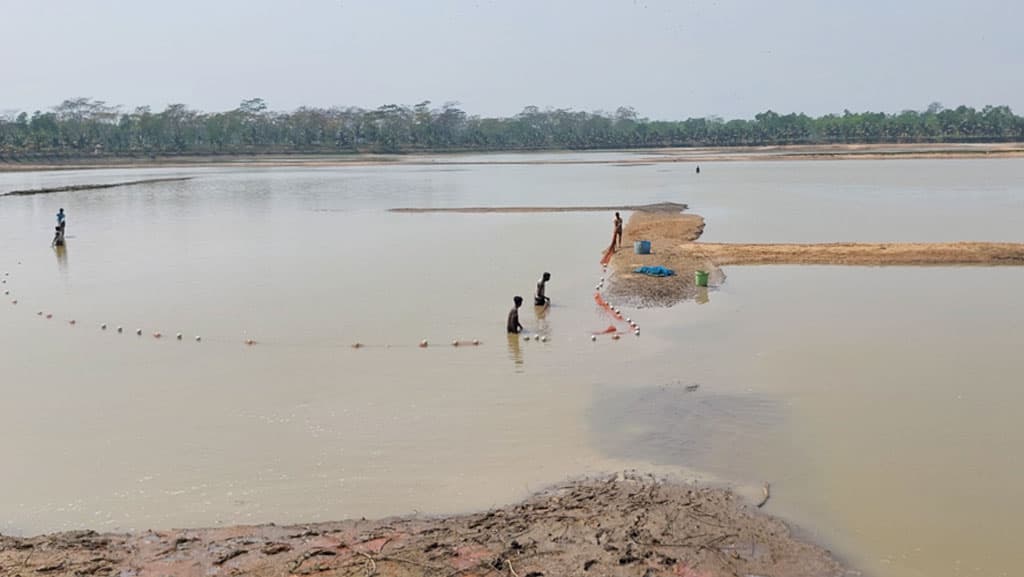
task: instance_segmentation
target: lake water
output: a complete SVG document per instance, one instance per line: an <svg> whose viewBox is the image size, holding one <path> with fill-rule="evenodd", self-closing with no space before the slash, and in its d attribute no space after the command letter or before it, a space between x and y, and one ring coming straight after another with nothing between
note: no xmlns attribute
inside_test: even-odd
<svg viewBox="0 0 1024 577"><path fill-rule="evenodd" d="M756 499L765 480L773 485L768 510L784 517L870 575L1016 575L1021 557L1014 536L1024 513L1019 350L1024 346L1024 268L726 267L727 281L704 302L625 312L641 326L642 336L592 342L589 334L610 324L592 299L611 214L394 214L386 208L684 202L708 220L704 241L725 242L1024 240L1024 160L925 160L704 163L698 176L690 164L613 165L464 165L449 156L436 165L325 168L120 170L0 174L0 190L184 175L191 181L0 199L0 271L10 292L0 307L0 533L28 534L75 528L118 530L467 511L502 504L569 477L630 467L731 484ZM553 307L543 316L524 305L523 324L550 337L546 343L506 338L503 326L514 293L528 298L541 272L550 270ZM68 211L68 247L59 254L48 246L57 207ZM599 158L586 155L500 156L501 161ZM481 346L451 346L452 339L481 340Z"/></svg>

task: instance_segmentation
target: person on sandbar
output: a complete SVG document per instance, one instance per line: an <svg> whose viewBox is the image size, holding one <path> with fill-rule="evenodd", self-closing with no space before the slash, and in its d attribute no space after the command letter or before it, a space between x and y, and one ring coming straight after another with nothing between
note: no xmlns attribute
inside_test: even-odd
<svg viewBox="0 0 1024 577"><path fill-rule="evenodd" d="M540 280L538 281L534 300L535 302L535 306L546 306L550 304L550 298L546 297L545 291L546 287L546 283L550 280L551 276L549 272L544 272Z"/></svg>
<svg viewBox="0 0 1024 577"><path fill-rule="evenodd" d="M524 329L519 320L518 311L523 302L523 298L520 296L514 296L514 306L509 312L507 320L507 332L510 334L518 334Z"/></svg>
<svg viewBox="0 0 1024 577"><path fill-rule="evenodd" d="M614 221L614 230L613 237L612 248L621 248L622 235L623 231L623 220L621 217L619 212L616 211Z"/></svg>

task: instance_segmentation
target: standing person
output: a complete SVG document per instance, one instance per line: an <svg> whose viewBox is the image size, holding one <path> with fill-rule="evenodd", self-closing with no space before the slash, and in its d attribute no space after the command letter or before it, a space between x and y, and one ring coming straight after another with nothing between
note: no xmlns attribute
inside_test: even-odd
<svg viewBox="0 0 1024 577"><path fill-rule="evenodd" d="M56 224L54 238L51 244L53 246L63 246L64 242L66 222L66 216L63 208L60 208L56 216L57 226Z"/></svg>
<svg viewBox="0 0 1024 577"><path fill-rule="evenodd" d="M619 212L616 211L614 221L613 248L621 248L621 244L623 228L623 221L621 217Z"/></svg>
<svg viewBox="0 0 1024 577"><path fill-rule="evenodd" d="M538 281L535 296L535 306L547 306L550 302L550 298L546 297L545 293L546 283L550 280L551 276L549 272L544 272L540 280Z"/></svg>
<svg viewBox="0 0 1024 577"><path fill-rule="evenodd" d="M522 306L523 300L521 296L514 296L514 306L509 312L507 320L507 332L510 334L519 334L523 329L518 316L518 309Z"/></svg>

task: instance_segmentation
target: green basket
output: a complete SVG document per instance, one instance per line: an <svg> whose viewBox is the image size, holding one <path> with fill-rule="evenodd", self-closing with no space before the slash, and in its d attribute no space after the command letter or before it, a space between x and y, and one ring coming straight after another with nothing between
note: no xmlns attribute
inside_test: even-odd
<svg viewBox="0 0 1024 577"><path fill-rule="evenodd" d="M702 287L707 287L708 285L709 273L706 271L697 270L695 273L695 282L697 286Z"/></svg>

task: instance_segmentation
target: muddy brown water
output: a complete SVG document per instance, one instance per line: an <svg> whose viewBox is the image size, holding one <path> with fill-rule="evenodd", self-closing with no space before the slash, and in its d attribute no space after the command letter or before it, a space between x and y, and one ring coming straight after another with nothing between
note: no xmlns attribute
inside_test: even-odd
<svg viewBox="0 0 1024 577"><path fill-rule="evenodd" d="M1015 497L1024 479L1019 421L1024 270L1013 268L727 267L728 281L698 301L663 310L626 311L641 327L641 337L589 340L612 321L593 302L600 252L610 239L612 214L393 214L386 209L401 206L439 207L685 203L707 219L707 242L1024 241L1024 160L1004 159L703 163L700 176L689 166L540 165L400 166L300 169L114 170L0 175L0 191L183 176L189 181L0 199L0 272L10 293L0 306L0 533L29 534L75 528L117 530L470 511L510 502L566 477L630 467L727 482L755 496L764 480L773 483L768 511L786 517L872 575L1014 575L1020 558L1014 534L1024 509ZM550 337L545 343L507 340L502 327L514 293L527 297L543 271L554 273L548 291L555 304L546 314L524 305L523 324ZM49 247L55 211L68 211L68 247L59 254ZM479 339L482 345L451 347L452 339Z"/></svg>

